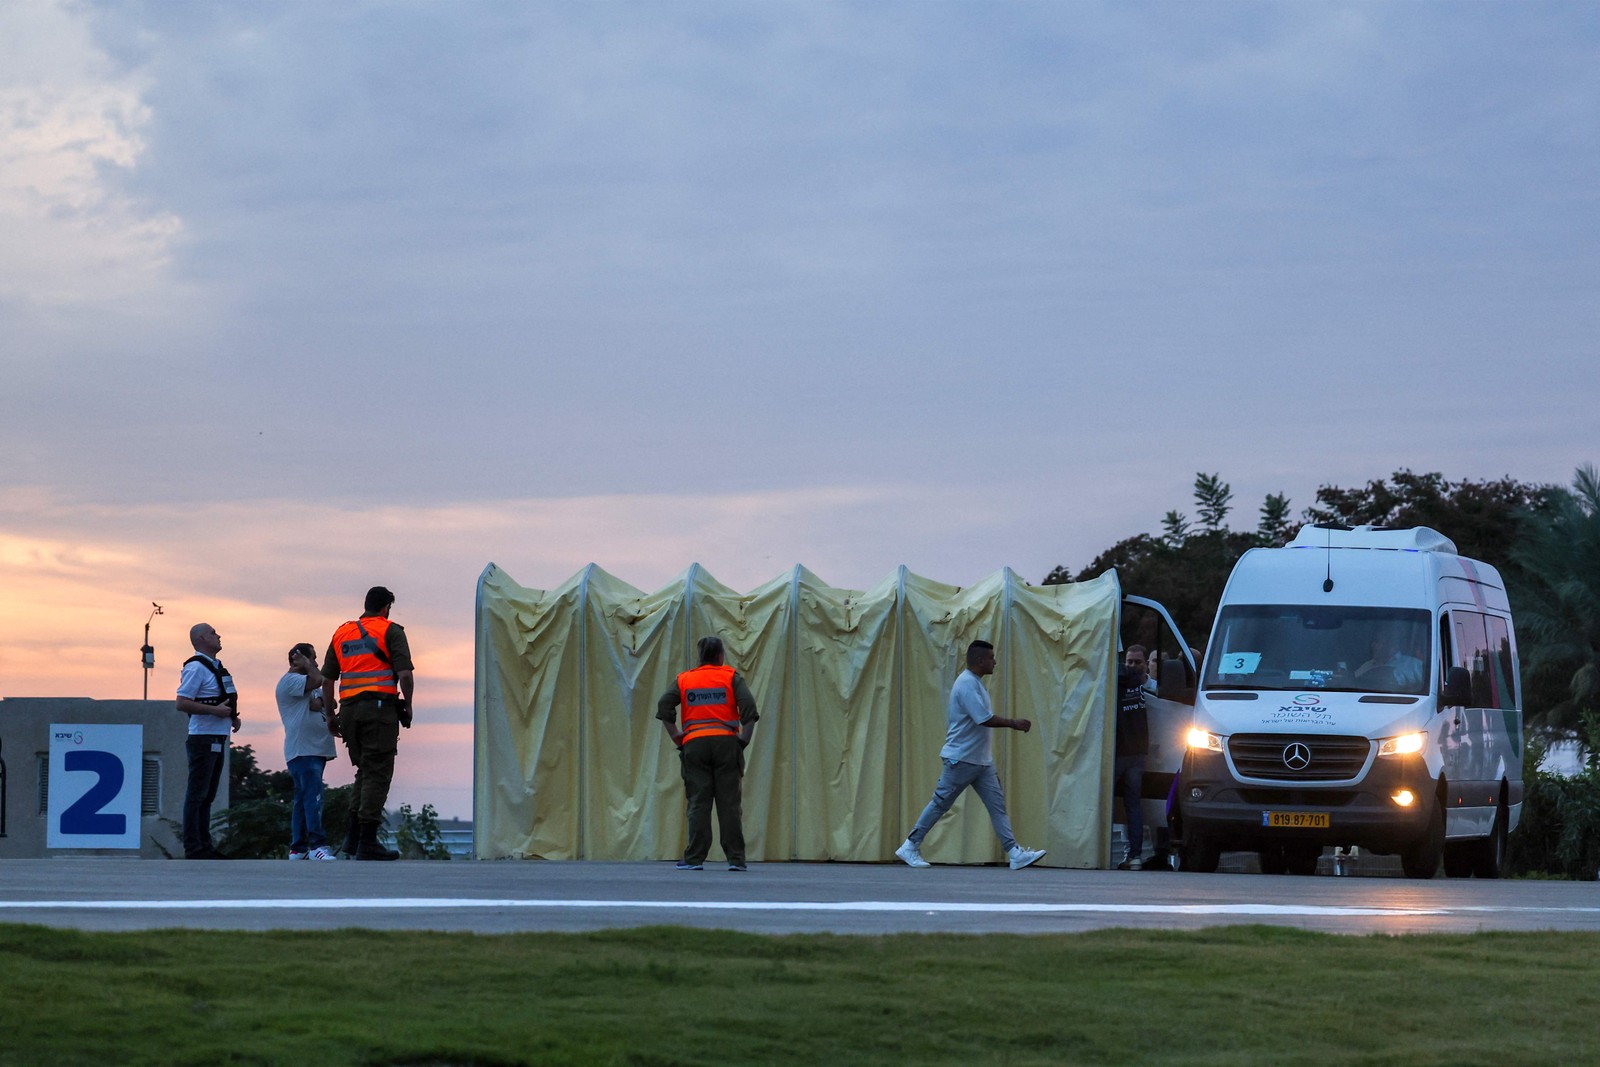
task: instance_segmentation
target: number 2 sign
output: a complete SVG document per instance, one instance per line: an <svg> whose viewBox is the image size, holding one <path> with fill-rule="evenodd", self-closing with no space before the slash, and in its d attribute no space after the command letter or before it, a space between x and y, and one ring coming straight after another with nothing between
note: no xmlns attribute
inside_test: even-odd
<svg viewBox="0 0 1600 1067"><path fill-rule="evenodd" d="M141 835L140 814L142 777L142 725L51 724L50 731L47 825L47 848L139 848Z"/></svg>

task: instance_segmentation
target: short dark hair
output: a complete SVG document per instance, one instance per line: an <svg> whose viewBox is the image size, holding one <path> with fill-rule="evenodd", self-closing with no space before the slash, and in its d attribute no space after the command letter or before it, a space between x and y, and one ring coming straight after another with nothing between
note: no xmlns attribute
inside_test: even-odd
<svg viewBox="0 0 1600 1067"><path fill-rule="evenodd" d="M993 652L994 645L987 641L979 639L970 643L966 653L966 660L968 667L975 664L981 652L988 651Z"/></svg>
<svg viewBox="0 0 1600 1067"><path fill-rule="evenodd" d="M393 604L395 597L390 590L382 586L377 586L370 588L365 597L364 610L370 613L379 612Z"/></svg>
<svg viewBox="0 0 1600 1067"><path fill-rule="evenodd" d="M307 642L301 642L293 646L289 651L288 656L291 661L295 653L299 653L304 657L314 662L316 658L316 650L314 646Z"/></svg>
<svg viewBox="0 0 1600 1067"><path fill-rule="evenodd" d="M1138 644L1133 644L1128 646L1124 651L1124 657L1136 651L1148 659L1148 651L1145 646Z"/></svg>
<svg viewBox="0 0 1600 1067"><path fill-rule="evenodd" d="M724 644L721 638L714 635L708 635L699 639L697 643L700 664L703 665L722 662L724 653Z"/></svg>

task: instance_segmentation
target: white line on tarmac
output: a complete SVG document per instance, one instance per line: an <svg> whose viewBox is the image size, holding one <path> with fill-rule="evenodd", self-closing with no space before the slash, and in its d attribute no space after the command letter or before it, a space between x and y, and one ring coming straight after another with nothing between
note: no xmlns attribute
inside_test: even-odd
<svg viewBox="0 0 1600 1067"><path fill-rule="evenodd" d="M1455 910L1491 911L1499 909L1385 908L1247 903L1228 904L1030 903L879 901L691 901L436 898L303 898L297 899L175 900L54 900L0 901L0 914L10 910L144 910L167 911L194 910L418 909L426 910L531 908L737 911L978 913L1039 914L1095 913L1195 915L1324 916L1372 916L1405 917L1443 915Z"/></svg>

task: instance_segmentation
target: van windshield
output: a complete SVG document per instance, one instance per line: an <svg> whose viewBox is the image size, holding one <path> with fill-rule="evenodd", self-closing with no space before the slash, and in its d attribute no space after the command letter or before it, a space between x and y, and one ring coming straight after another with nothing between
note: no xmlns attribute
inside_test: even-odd
<svg viewBox="0 0 1600 1067"><path fill-rule="evenodd" d="M1321 690L1425 695L1429 690L1432 656L1430 612L1418 609L1289 605L1232 605L1224 607L1206 660L1203 687L1254 690Z"/></svg>

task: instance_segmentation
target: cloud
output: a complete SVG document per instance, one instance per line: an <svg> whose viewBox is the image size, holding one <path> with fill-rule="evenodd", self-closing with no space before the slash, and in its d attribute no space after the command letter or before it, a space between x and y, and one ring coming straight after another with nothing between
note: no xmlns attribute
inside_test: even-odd
<svg viewBox="0 0 1600 1067"><path fill-rule="evenodd" d="M140 132L151 120L138 79L118 74L90 38L87 25L71 7L53 2L0 6L0 166L0 228L7 234L0 246L0 304L53 307L123 303L166 285L173 244L184 229L176 214L143 203L120 188L118 174L135 168L146 147Z"/></svg>

